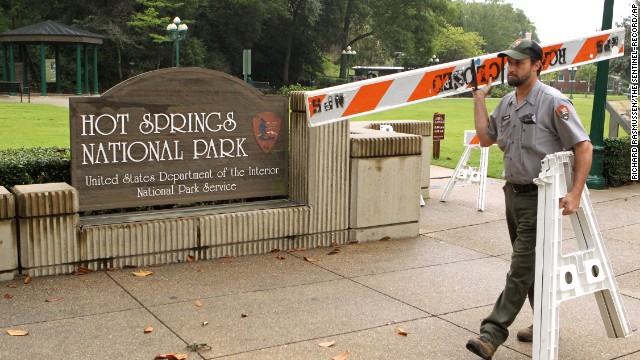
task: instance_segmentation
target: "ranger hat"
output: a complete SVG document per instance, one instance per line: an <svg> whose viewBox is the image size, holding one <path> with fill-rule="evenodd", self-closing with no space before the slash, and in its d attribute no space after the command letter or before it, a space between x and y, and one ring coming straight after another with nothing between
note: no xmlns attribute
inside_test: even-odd
<svg viewBox="0 0 640 360"><path fill-rule="evenodd" d="M534 41L529 39L518 39L512 43L509 49L505 51L498 54L499 57L503 57L508 56L517 60L523 60L527 58L532 57L538 60L542 60L542 50L540 46Z"/></svg>

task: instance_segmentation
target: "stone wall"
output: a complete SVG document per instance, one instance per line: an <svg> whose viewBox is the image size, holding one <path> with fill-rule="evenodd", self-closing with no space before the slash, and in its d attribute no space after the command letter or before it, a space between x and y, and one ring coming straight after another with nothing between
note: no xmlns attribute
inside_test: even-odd
<svg viewBox="0 0 640 360"><path fill-rule="evenodd" d="M380 122L366 123L343 121L317 127L309 127L304 110L304 92L295 92L290 99L290 199L197 208L176 209L160 212L102 216L79 216L78 211L78 191L66 183L40 184L15 186L10 193L0 186L0 280L6 280L18 275L39 276L70 273L82 266L94 270L185 261L191 258L199 260L264 253L275 249L284 250L341 244L351 241L374 241L386 236L398 238L418 235L419 206L420 194L428 195L430 154L430 124L420 121L387 122L394 127L395 133L379 131Z"/></svg>

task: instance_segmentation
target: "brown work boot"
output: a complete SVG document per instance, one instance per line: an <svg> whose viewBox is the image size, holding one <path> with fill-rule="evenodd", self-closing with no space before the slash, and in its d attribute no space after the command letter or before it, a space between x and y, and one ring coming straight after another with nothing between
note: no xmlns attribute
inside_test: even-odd
<svg viewBox="0 0 640 360"><path fill-rule="evenodd" d="M533 325L530 325L529 327L521 329L517 332L517 338L519 341L526 342L532 342L533 340Z"/></svg>
<svg viewBox="0 0 640 360"><path fill-rule="evenodd" d="M476 339L472 339L467 342L466 347L467 349L480 357L485 360L490 360L497 349L495 347L488 338L482 335Z"/></svg>

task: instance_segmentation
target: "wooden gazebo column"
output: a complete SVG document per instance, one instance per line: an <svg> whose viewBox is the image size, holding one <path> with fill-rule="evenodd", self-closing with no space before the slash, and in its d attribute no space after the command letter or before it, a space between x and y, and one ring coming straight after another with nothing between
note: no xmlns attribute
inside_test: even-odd
<svg viewBox="0 0 640 360"><path fill-rule="evenodd" d="M45 42L41 42L40 47L40 60L41 64L40 68L41 72L41 95L43 96L47 96L46 69L46 53Z"/></svg>
<svg viewBox="0 0 640 360"><path fill-rule="evenodd" d="M76 47L76 95L82 95L82 44L77 42Z"/></svg>
<svg viewBox="0 0 640 360"><path fill-rule="evenodd" d="M97 45L94 44L93 47L93 93L97 95L98 93L99 95L98 82L98 52Z"/></svg>

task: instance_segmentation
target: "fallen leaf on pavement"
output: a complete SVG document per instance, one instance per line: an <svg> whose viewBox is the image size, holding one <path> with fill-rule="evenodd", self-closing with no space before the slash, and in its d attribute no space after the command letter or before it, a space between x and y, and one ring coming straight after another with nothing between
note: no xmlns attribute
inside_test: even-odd
<svg viewBox="0 0 640 360"><path fill-rule="evenodd" d="M9 293L5 293L3 297L6 299L10 299L14 297L14 295Z"/></svg>
<svg viewBox="0 0 640 360"><path fill-rule="evenodd" d="M18 330L12 329L14 330L7 330L7 333L12 336L24 336L28 335L28 331L22 330Z"/></svg>
<svg viewBox="0 0 640 360"><path fill-rule="evenodd" d="M203 321L202 324L203 327L208 325L210 323L207 321Z"/></svg>
<svg viewBox="0 0 640 360"><path fill-rule="evenodd" d="M15 284L8 284L7 287L12 288L17 288L17 285Z"/></svg>
<svg viewBox="0 0 640 360"><path fill-rule="evenodd" d="M24 284L29 284L31 282L31 278L32 277L29 276L25 277L24 282Z"/></svg>
<svg viewBox="0 0 640 360"><path fill-rule="evenodd" d="M160 360L164 359L173 360L182 360L187 359L188 354L182 354L170 353L168 354L160 354L155 357L154 360Z"/></svg>
<svg viewBox="0 0 640 360"><path fill-rule="evenodd" d="M198 300L195 301L195 305L198 307L203 307L203 305L202 301L198 299Z"/></svg>
<svg viewBox="0 0 640 360"><path fill-rule="evenodd" d="M273 249L269 252L272 253L280 252L280 249L276 248Z"/></svg>
<svg viewBox="0 0 640 360"><path fill-rule="evenodd" d="M245 318L249 316L248 314L243 314L245 313L241 314L241 318Z"/></svg>
<svg viewBox="0 0 640 360"><path fill-rule="evenodd" d="M188 255L187 258L187 260L185 261L189 262L193 262L195 261L195 257L191 255Z"/></svg>
<svg viewBox="0 0 640 360"><path fill-rule="evenodd" d="M329 342L324 342L317 344L318 346L323 347L333 347L331 346L335 345L336 341L331 341Z"/></svg>
<svg viewBox="0 0 640 360"><path fill-rule="evenodd" d="M141 277L145 277L153 274L153 272L152 271L144 270L141 270L131 273L135 276Z"/></svg>
<svg viewBox="0 0 640 360"><path fill-rule="evenodd" d="M46 302L54 302L62 300L62 298L49 298L44 301Z"/></svg>
<svg viewBox="0 0 640 360"><path fill-rule="evenodd" d="M228 259L223 259L218 262L222 264L227 264L232 263L232 260Z"/></svg>
<svg viewBox="0 0 640 360"><path fill-rule="evenodd" d="M285 260L286 258L282 256L276 256L276 259L281 260Z"/></svg>
<svg viewBox="0 0 640 360"><path fill-rule="evenodd" d="M304 260L308 262L317 262L318 260L314 258L312 258L304 257Z"/></svg>
<svg viewBox="0 0 640 360"><path fill-rule="evenodd" d="M345 351L333 357L332 360L345 360L349 359L350 355L349 351Z"/></svg>
<svg viewBox="0 0 640 360"><path fill-rule="evenodd" d="M154 331L152 330L154 330L152 326L147 326L144 330L145 335L146 333L150 333Z"/></svg>
<svg viewBox="0 0 640 360"><path fill-rule="evenodd" d="M339 253L341 251L340 247L336 247L329 253L327 254L329 255L333 255Z"/></svg>
<svg viewBox="0 0 640 360"><path fill-rule="evenodd" d="M93 272L94 270L88 268L83 266L78 266L76 270L73 274L76 275L83 275L87 273Z"/></svg>
<svg viewBox="0 0 640 360"><path fill-rule="evenodd" d="M390 240L390 237L388 236L384 236L386 237L382 237L379 241L386 241Z"/></svg>
<svg viewBox="0 0 640 360"><path fill-rule="evenodd" d="M406 336L410 333L404 330L399 327L396 327L395 330L396 333L403 336Z"/></svg>

